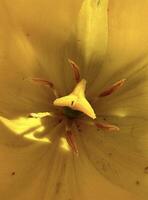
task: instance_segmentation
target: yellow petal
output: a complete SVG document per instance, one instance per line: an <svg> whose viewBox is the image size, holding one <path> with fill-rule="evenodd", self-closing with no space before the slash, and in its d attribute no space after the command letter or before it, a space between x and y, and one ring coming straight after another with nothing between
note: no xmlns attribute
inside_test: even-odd
<svg viewBox="0 0 148 200"><path fill-rule="evenodd" d="M13 132L15 136L21 136L29 140L41 142L50 143L50 139L45 137L41 137L44 132L46 133L47 130L46 130L44 125L41 120L42 119L22 117L16 119L10 120L6 118L0 116L0 122L9 129L9 130Z"/></svg>
<svg viewBox="0 0 148 200"><path fill-rule="evenodd" d="M83 132L84 131L80 132L82 143L84 144L83 148L85 149L89 159L99 172L108 179L114 184L116 184L137 195L142 199L147 199L148 193L147 187L148 185L147 166L148 160L147 147L148 147L147 143L148 139L147 132L147 120L141 119L137 117L127 117L123 118L115 117L106 117L106 121L110 121L120 127L120 131L116 134L109 134L103 131L97 131L94 127L86 126L81 127L82 130L85 130L85 137L83 137Z"/></svg>
<svg viewBox="0 0 148 200"><path fill-rule="evenodd" d="M127 116L135 116L143 118L148 118L148 105L147 107L148 101L148 86L147 88L148 82L148 70L147 65L144 66L140 68L140 64L136 64L135 68L134 66L133 68L133 72L130 72L124 71L122 75L127 74L127 80L125 86L122 87L124 88L120 88L117 93L113 94L113 96L108 96L107 98L99 99L95 107L96 108L96 112L100 115L109 115L126 117Z"/></svg>
<svg viewBox="0 0 148 200"><path fill-rule="evenodd" d="M56 99L53 104L56 106L62 106L62 107L66 106L71 108L71 109L80 111L84 113L90 117L94 119L96 118L96 116L93 109L90 104L87 100L85 96L86 82L85 78L84 80L83 78L76 86L73 91L73 92L66 96L59 98Z"/></svg>
<svg viewBox="0 0 148 200"><path fill-rule="evenodd" d="M14 133L5 127L2 130L2 126L0 123L0 164L0 196L2 199L23 200L29 199L36 200L40 200L44 198L46 200L62 200L69 199L80 200L78 199L87 200L101 198L101 200L107 200L111 199L118 200L118 199L125 200L137 200L135 197L123 190L113 185L108 181L103 178L94 167L88 159L83 147L80 136L78 139L80 150L80 157L75 157L70 153L66 151L61 151L61 147L59 150L59 135L62 131L60 125L51 131L49 127L49 130L53 136L52 146L48 143L30 142L26 142L18 137L14 136ZM4 137L7 135L5 142L1 140L3 136Z"/></svg>
<svg viewBox="0 0 148 200"><path fill-rule="evenodd" d="M37 200L41 200L44 195L45 199L49 199L53 189L50 194L45 197L45 189L49 190L49 183L50 179L52 184L54 176L50 177L49 182L47 179L49 172L53 170L52 168L53 164L51 166L52 159L52 155L55 150L59 141L57 137L61 130L61 126L55 128L51 130L51 128L47 130L49 131L55 140L56 141L53 146L48 143L28 141L20 137L15 135L12 129L8 131L6 124L3 128L1 123L0 126L0 158L1 165L0 176L0 197L3 199L23 200L28 199ZM5 143L3 139L3 137L5 137ZM18 125L18 127L22 127ZM55 187L52 188L56 189Z"/></svg>
<svg viewBox="0 0 148 200"><path fill-rule="evenodd" d="M64 93L65 84L63 74L65 62L67 62L67 56L65 59L64 48L65 44L69 39L73 28L72 24L76 22L76 17L81 5L81 1L70 2L67 0L63 1L57 5L55 2L43 0L44 1L36 1L32 0L28 2L16 0L12 3L11 2L2 0L0 4L0 44L1 48L0 57L0 71L1 77L0 82L1 100L0 104L1 104L0 112L4 113L7 109L11 111L8 113L14 113L14 110L17 109L17 116L23 113L25 107L25 113L30 112L32 107L32 112L39 112L45 110L44 108L49 106L48 100L51 95L51 91L42 87L34 86L29 82L28 84L28 79L34 77L38 77L52 81L55 85L56 89L62 93Z"/></svg>
<svg viewBox="0 0 148 200"><path fill-rule="evenodd" d="M107 7L108 9L108 0L93 1L91 0L85 0L81 9L79 18L78 29L78 36L80 47L81 48L85 58L86 64L93 58L94 59L102 59L106 51L107 46L108 30Z"/></svg>
<svg viewBox="0 0 148 200"><path fill-rule="evenodd" d="M135 0L128 1L128 0L123 1L113 0L109 4L109 29L108 48L108 52L103 65L98 72L98 77L93 85L92 84L91 90L94 92L102 90L102 88L112 84L115 81L119 80L123 78L130 78L138 73L143 70L144 66L146 67L148 60L147 51L148 53L148 28L147 24L148 12L147 13L148 7L148 1L144 1L146 2ZM128 80L127 83L128 85Z"/></svg>
<svg viewBox="0 0 148 200"><path fill-rule="evenodd" d="M36 58L35 56L36 61L36 65L33 66L35 71L34 76L39 77L39 74L43 78L49 80L54 83L57 88L62 92L65 85L65 79L63 73L65 71L65 67L67 60L67 56L65 56L65 45L69 40L72 33L77 20L78 13L82 4L82 0L77 0L74 2L67 0L62 1L57 4L56 2L43 0L44 1L36 0L38 1L32 0L28 2L24 1L20 2L19 0L15 0L12 4L9 1L5 1L5 7L11 19L9 20L15 22L17 29L21 30L29 42L35 50ZM25 54L28 54L27 50ZM14 55L16 56L17 51ZM25 13L27 9L27 14Z"/></svg>
<svg viewBox="0 0 148 200"><path fill-rule="evenodd" d="M88 199L86 200L93 199L98 199L98 196L102 200L118 199L125 200L134 200L134 199L138 200L137 196L115 185L114 185L102 176L99 170L97 170L96 166L92 161L91 157L88 153L87 148L87 146L85 142L87 141L88 138L91 140L96 139L96 143L94 142L96 144L98 143L97 148L99 153L99 147L100 141L97 139L100 138L96 136L98 133L95 132L95 136L97 137L93 138L91 136L91 131L94 131L94 129L90 129L90 127L82 126L83 131L78 134L76 134L76 138L79 149L80 157L80 164L78 159L77 161L76 159L77 165L78 167L79 165L79 171L77 167L76 170L77 168L78 177L81 177L81 179L77 179L81 189L81 192L79 197L82 197L79 199ZM85 137L84 133L86 132L89 133L89 137L87 136L87 138L83 138ZM97 152L93 152L91 153L96 153ZM84 169L83 165L84 166L86 167ZM103 162L102 160L102 164L103 166ZM89 192L88 190L89 187Z"/></svg>
<svg viewBox="0 0 148 200"><path fill-rule="evenodd" d="M1 34L0 35L0 44L1 48L0 57L1 57L0 62L0 76L1 74L0 83L0 90L1 94L0 109L1 114L6 115L10 117L17 117L23 114L27 114L31 111L40 111L44 110L44 106L50 106L48 101L51 96L51 92L42 87L38 87L27 80L36 73L36 69L38 71L40 67L39 67L37 59L36 52L33 46L27 38L22 30L18 28L20 26L14 22L13 17L11 19L10 13L4 5L3 6L3 0L0 4L0 24L1 22L0 30ZM39 97L43 95L42 99Z"/></svg>

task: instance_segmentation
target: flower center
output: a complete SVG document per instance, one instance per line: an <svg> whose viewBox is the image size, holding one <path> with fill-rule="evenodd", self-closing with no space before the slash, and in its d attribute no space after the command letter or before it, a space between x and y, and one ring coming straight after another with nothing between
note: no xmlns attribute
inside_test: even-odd
<svg viewBox="0 0 148 200"><path fill-rule="evenodd" d="M69 59L70 60L68 60L72 68L74 75L75 80L77 84L76 85L72 92L68 95L61 97L60 98L53 83L44 79L36 78L31 79L35 82L40 83L47 86L52 90L55 97L56 98L53 103L54 106L62 107L62 117L63 115L65 116L61 118L60 112L60 114L48 112L40 113L30 113L29 116L32 117L36 118L49 117L60 118L60 122L64 120L65 122L65 137L69 145L74 153L78 154L78 148L75 139L75 133L73 133L73 125L74 123L77 127L79 132L78 124L77 123L82 121L87 124L91 126L92 125L94 125L99 129L110 131L115 131L115 132L120 130L118 126L110 124L106 122L97 122L96 115L91 105L85 96L86 83L86 79L81 79L80 72L80 70L77 64L73 61ZM116 91L123 86L126 80L127 79L121 79L103 91L95 98L93 98L93 102L98 101L99 99L110 95ZM84 114L89 117L92 119L82 119L80 115Z"/></svg>
<svg viewBox="0 0 148 200"><path fill-rule="evenodd" d="M72 119L78 118L82 113L82 112L75 110L72 109L68 107L64 107L63 112L63 113L67 118Z"/></svg>

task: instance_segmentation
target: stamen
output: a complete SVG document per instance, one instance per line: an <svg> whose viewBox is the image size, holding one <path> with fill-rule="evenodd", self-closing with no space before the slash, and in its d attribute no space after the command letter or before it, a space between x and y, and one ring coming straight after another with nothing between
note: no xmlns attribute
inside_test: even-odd
<svg viewBox="0 0 148 200"><path fill-rule="evenodd" d="M95 125L97 128L109 131L119 131L120 129L118 126L107 123L99 122L95 122L91 120L87 120L83 121L84 120L79 120L79 121L88 125L93 126Z"/></svg>
<svg viewBox="0 0 148 200"><path fill-rule="evenodd" d="M77 64L73 61L69 59L68 60L68 61L70 64L72 68L74 75L74 77L77 83L79 82L81 78L80 75L80 70Z"/></svg>
<svg viewBox="0 0 148 200"><path fill-rule="evenodd" d="M104 91L98 96L100 97L104 97L110 95L114 92L116 91L123 86L126 80L127 79L122 79L120 80L115 83L110 87Z"/></svg>
<svg viewBox="0 0 148 200"><path fill-rule="evenodd" d="M67 142L71 148L73 152L77 155L78 155L78 151L77 144L76 144L74 135L71 130L71 129L67 124L66 126L66 138Z"/></svg>
<svg viewBox="0 0 148 200"><path fill-rule="evenodd" d="M28 117L37 118L41 119L42 118L49 116L51 117L55 117L55 114L54 113L46 112L41 112L37 113L30 113Z"/></svg>
<svg viewBox="0 0 148 200"><path fill-rule="evenodd" d="M55 88L53 83L47 80L42 79L38 78L32 78L33 81L47 86L51 88L55 97L58 98L59 96L56 89Z"/></svg>
<svg viewBox="0 0 148 200"><path fill-rule="evenodd" d="M116 126L111 124L105 123L104 123L98 122L100 123L95 123L96 127L102 129L109 131L119 131L120 130L119 127Z"/></svg>

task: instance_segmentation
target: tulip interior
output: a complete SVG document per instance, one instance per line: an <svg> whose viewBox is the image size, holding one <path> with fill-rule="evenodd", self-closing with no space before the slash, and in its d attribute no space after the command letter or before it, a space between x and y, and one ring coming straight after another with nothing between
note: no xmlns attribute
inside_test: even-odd
<svg viewBox="0 0 148 200"><path fill-rule="evenodd" d="M91 103L88 101L85 95L86 85L87 81L83 78L81 76L80 70L78 65L73 61L69 59L68 60L68 61L71 67L74 77L76 84L72 92L69 94L65 96L60 97L60 96L53 83L47 80L42 79L38 78L33 78L32 80L38 83L40 83L49 86L49 87L52 91L55 97L55 99L53 102L53 106L59 107L58 112L59 113L54 113L52 114L48 112L44 113L32 113L28 116L38 118L53 116L57 118L61 117L60 118L59 122L65 121L65 137L73 153L78 154L79 153L73 129L73 124L77 126L78 131L80 131L79 126L81 123L86 123L91 126L95 126L97 129L101 129L109 131L118 131L120 130L118 126L107 123L108 122L104 123L98 121L94 110L91 104L93 104L101 98L111 95L113 93L123 86L126 80L127 79L122 79L116 82L112 85L103 91L98 94Z"/></svg>

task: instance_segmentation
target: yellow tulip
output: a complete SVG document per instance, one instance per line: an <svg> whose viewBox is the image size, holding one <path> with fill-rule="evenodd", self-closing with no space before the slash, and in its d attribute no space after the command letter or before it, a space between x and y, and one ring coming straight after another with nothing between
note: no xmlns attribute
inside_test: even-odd
<svg viewBox="0 0 148 200"><path fill-rule="evenodd" d="M128 0L123 1L115 0L78 0L74 1L66 0L58 1L42 0L0 0L0 90L1 94L0 103L0 199L5 200L86 200L94 199L109 200L142 200L147 199L148 193L148 147L147 142L148 138L147 129L148 111L147 107L148 97L148 88L147 84L148 78L147 60L148 42L148 28L147 19L148 1Z"/></svg>

